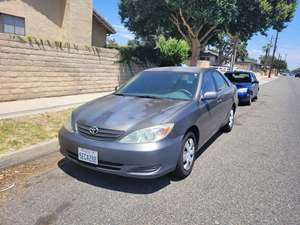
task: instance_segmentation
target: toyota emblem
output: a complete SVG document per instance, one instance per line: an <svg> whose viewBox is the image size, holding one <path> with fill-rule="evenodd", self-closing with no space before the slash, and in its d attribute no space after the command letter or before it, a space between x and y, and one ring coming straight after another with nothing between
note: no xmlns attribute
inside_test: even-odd
<svg viewBox="0 0 300 225"><path fill-rule="evenodd" d="M99 128L95 127L91 127L90 129L89 127L89 131L91 135L95 135L99 132Z"/></svg>

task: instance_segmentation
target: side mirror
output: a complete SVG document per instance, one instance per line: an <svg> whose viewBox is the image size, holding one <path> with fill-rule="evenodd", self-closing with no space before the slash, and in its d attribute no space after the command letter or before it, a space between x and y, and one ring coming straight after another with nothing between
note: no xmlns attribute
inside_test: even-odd
<svg viewBox="0 0 300 225"><path fill-rule="evenodd" d="M209 100L216 99L218 97L217 92L208 92L204 93L204 95L202 96L202 100Z"/></svg>
<svg viewBox="0 0 300 225"><path fill-rule="evenodd" d="M256 80L251 83L255 84L259 84L259 81Z"/></svg>
<svg viewBox="0 0 300 225"><path fill-rule="evenodd" d="M119 86L115 86L114 90L115 89L116 92L119 88Z"/></svg>

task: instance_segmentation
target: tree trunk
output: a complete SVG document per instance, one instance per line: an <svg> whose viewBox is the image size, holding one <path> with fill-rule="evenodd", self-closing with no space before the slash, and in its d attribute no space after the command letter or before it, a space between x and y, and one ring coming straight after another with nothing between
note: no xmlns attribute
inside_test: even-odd
<svg viewBox="0 0 300 225"><path fill-rule="evenodd" d="M232 50L233 52L231 57L230 70L231 71L235 70L234 69L235 64L236 60L237 50L237 40L234 40L233 47L232 46L233 50Z"/></svg>
<svg viewBox="0 0 300 225"><path fill-rule="evenodd" d="M197 66L197 62L199 58L200 52L200 41L196 38L195 38L191 40L191 47L192 55L190 59L190 66Z"/></svg>
<svg viewBox="0 0 300 225"><path fill-rule="evenodd" d="M225 60L224 53L221 49L218 54L218 66L222 66L224 61L225 61L224 58Z"/></svg>

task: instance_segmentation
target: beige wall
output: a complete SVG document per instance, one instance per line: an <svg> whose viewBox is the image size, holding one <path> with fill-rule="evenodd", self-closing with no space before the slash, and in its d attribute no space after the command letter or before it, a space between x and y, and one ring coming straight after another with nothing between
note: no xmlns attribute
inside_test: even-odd
<svg viewBox="0 0 300 225"><path fill-rule="evenodd" d="M62 40L62 32L61 27L63 22L63 18L65 7L65 0L2 0L0 3L0 13L4 13L25 18L25 31L27 36L31 36L38 37L43 39L58 40Z"/></svg>
<svg viewBox="0 0 300 225"><path fill-rule="evenodd" d="M60 41L64 41L81 45L92 45L92 33L93 7L92 0L0 0L0 13L4 13L25 18L25 22L26 36L31 36L47 40ZM99 40L93 39L99 46L103 46L103 36L99 36Z"/></svg>
<svg viewBox="0 0 300 225"><path fill-rule="evenodd" d="M198 59L197 64L198 67L207 68L211 66L211 62L207 60L199 60Z"/></svg>
<svg viewBox="0 0 300 225"><path fill-rule="evenodd" d="M99 92L113 91L116 86L126 81L143 68L138 66L133 66L131 71L128 66L119 64L119 55L117 50L101 48L85 49L86 48L72 49L63 49L46 46L38 46L35 44L23 43L19 41L13 36L5 34L0 34L0 101L6 101L35 98L70 95Z"/></svg>
<svg viewBox="0 0 300 225"><path fill-rule="evenodd" d="M106 36L107 32L103 25L99 24L94 18L93 22L92 31L92 45L95 46L100 47L104 47L106 44Z"/></svg>
<svg viewBox="0 0 300 225"><path fill-rule="evenodd" d="M72 43L75 43L81 45L91 45L92 37L92 25L93 9L92 0L66 0L65 14L62 28L63 30L63 40L67 40Z"/></svg>
<svg viewBox="0 0 300 225"><path fill-rule="evenodd" d="M251 63L243 62L237 62L236 64L235 62L235 67L236 67L240 70L250 70L255 72L257 71L261 71L261 67L259 65Z"/></svg>

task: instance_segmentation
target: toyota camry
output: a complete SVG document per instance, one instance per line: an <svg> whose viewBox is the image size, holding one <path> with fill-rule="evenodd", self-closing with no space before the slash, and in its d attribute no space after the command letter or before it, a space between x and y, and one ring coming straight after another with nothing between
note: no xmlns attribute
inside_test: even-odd
<svg viewBox="0 0 300 225"><path fill-rule="evenodd" d="M147 178L159 177L172 172L179 178L184 178L191 173L196 157L197 152L220 128L229 133L234 126L234 118L238 103L236 87L221 73L212 68L204 69L193 67L166 67L149 69L142 72L135 76L125 84L118 88L114 93L87 103L74 110L59 133L60 150L65 157L82 166L102 172L130 177Z"/></svg>

